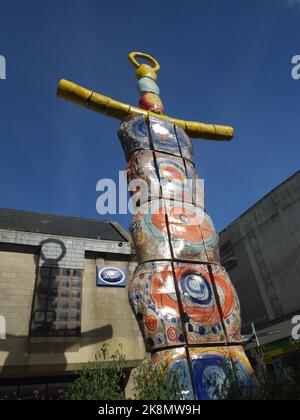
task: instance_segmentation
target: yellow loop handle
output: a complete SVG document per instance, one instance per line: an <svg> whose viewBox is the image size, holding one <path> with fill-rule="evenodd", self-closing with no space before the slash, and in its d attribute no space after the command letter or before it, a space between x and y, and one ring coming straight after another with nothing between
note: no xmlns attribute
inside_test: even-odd
<svg viewBox="0 0 300 420"><path fill-rule="evenodd" d="M158 72L160 68L158 61L148 54L140 52L131 52L128 56L129 61L137 68L138 68L142 65L136 60L136 57L138 57L147 61L152 65L152 68L154 72Z"/></svg>

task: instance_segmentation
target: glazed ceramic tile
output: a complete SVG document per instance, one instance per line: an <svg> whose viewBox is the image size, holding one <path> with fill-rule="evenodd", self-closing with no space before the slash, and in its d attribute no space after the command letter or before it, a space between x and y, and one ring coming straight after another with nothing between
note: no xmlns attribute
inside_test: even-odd
<svg viewBox="0 0 300 420"><path fill-rule="evenodd" d="M228 383L227 378L231 378L233 374L232 364L228 348L224 346L217 346L215 347L210 347L194 348L190 349L190 353L192 364L192 368L195 387L196 399L201 400L217 400L226 398L227 394L227 389Z"/></svg>
<svg viewBox="0 0 300 420"><path fill-rule="evenodd" d="M159 351L153 354L151 360L152 366L155 368L160 368L166 371L169 369L175 369L179 375L180 381L183 387L182 396L182 400L195 400L194 395L192 383L190 375L189 367L187 361L187 356L185 348L181 347L181 348L172 349Z"/></svg>
<svg viewBox="0 0 300 420"><path fill-rule="evenodd" d="M140 206L139 211L135 214L129 227L132 236L136 251L137 257L139 263L165 259L171 259L171 253L169 243L164 204L162 200L153 200Z"/></svg>
<svg viewBox="0 0 300 420"><path fill-rule="evenodd" d="M129 186L130 191L134 198L135 203L144 203L151 199L158 199L160 196L160 184L156 169L155 163L153 157L153 152L150 150L144 150L140 151L134 152L131 156L126 168Z"/></svg>
<svg viewBox="0 0 300 420"><path fill-rule="evenodd" d="M181 325L180 314L176 293L171 263L167 262L152 262L140 265L135 272L129 286L129 299L134 312L138 321L148 350L152 350L162 347L181 345L185 342L184 336Z"/></svg>
<svg viewBox="0 0 300 420"><path fill-rule="evenodd" d="M150 92L145 92L140 98L139 103L139 107L155 113L158 114L163 114L164 112L164 107L162 102L160 98L157 94Z"/></svg>
<svg viewBox="0 0 300 420"><path fill-rule="evenodd" d="M180 126L175 125L175 131L178 142L180 148L181 156L186 159L193 161L193 147L190 139L187 135L184 130L179 127Z"/></svg>
<svg viewBox="0 0 300 420"><path fill-rule="evenodd" d="M151 92L154 93L159 96L160 92L159 88L155 82L155 81L148 77L142 77L142 78L138 80L137 84L139 92L142 95L147 92Z"/></svg>
<svg viewBox="0 0 300 420"><path fill-rule="evenodd" d="M160 119L149 115L149 125L151 137L152 142L154 150L169 153L180 157L180 152L176 137L173 123L166 121Z"/></svg>
<svg viewBox="0 0 300 420"><path fill-rule="evenodd" d="M189 190L192 191L192 203L198 207L204 209L204 180L200 178L197 174L194 166L190 161L186 160L185 159L185 164L187 176L190 184Z"/></svg>
<svg viewBox="0 0 300 420"><path fill-rule="evenodd" d="M242 340L241 333L241 325L240 302L234 287L226 271L222 266L216 265L212 265L211 268L212 269L213 281L215 282L223 318L223 320L226 330L228 341L232 343L239 342Z"/></svg>
<svg viewBox="0 0 300 420"><path fill-rule="evenodd" d="M146 149L150 149L149 137L149 133L147 125L143 115L133 116L131 115L121 122L118 134L120 140L125 153L126 159L129 160L131 154L137 150Z"/></svg>
<svg viewBox="0 0 300 420"><path fill-rule="evenodd" d="M215 299L214 292L207 266L201 264L179 263L175 263L175 276L178 284L184 315L185 327L187 332L188 344L223 343L226 341L219 310Z"/></svg>
<svg viewBox="0 0 300 420"><path fill-rule="evenodd" d="M229 350L234 368L234 371L236 376L236 380L238 384L239 392L242 399L255 399L257 396L257 383L254 372L248 359L242 346L230 346Z"/></svg>
<svg viewBox="0 0 300 420"><path fill-rule="evenodd" d="M213 222L211 218L208 214L204 212L199 225L203 239L207 256L207 261L210 263L220 264L219 241L219 237L215 229Z"/></svg>
<svg viewBox="0 0 300 420"><path fill-rule="evenodd" d="M206 250L200 228L200 224L203 219L204 212L200 209L195 207L195 206L177 201L173 202L166 202L167 217L170 235L170 242L172 247L174 258L178 260L184 260L202 262L208 262Z"/></svg>
<svg viewBox="0 0 300 420"><path fill-rule="evenodd" d="M159 175L160 179L160 183L162 191L162 198L167 199L173 199L190 203L192 203L193 193L192 189L190 189L191 185L187 181L186 171L183 159L178 157L172 156L162 153L155 152L155 157Z"/></svg>

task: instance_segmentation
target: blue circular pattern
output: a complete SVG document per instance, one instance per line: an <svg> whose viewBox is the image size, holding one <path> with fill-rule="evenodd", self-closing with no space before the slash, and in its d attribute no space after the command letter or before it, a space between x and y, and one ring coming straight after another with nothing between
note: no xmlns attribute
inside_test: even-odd
<svg viewBox="0 0 300 420"><path fill-rule="evenodd" d="M137 290L136 290L132 293L131 298L132 300L135 305L137 305L141 304L142 300L143 300L142 297L141 293Z"/></svg>
<svg viewBox="0 0 300 420"><path fill-rule="evenodd" d="M205 335L206 333L206 329L204 327L200 327L199 330L199 334L201 335Z"/></svg>
<svg viewBox="0 0 300 420"><path fill-rule="evenodd" d="M164 335L160 333L159 333L155 335L155 344L159 345L167 343L166 342L166 340Z"/></svg>
<svg viewBox="0 0 300 420"><path fill-rule="evenodd" d="M180 284L184 294L188 295L190 300L197 305L208 306L213 304L213 295L211 287L209 283L205 277L199 273L190 269L189 271L185 272L184 276L181 280Z"/></svg>

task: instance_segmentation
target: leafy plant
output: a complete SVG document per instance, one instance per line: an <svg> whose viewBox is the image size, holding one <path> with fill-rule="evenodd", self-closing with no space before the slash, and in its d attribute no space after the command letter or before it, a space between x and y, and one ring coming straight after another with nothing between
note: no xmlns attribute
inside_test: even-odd
<svg viewBox="0 0 300 420"><path fill-rule="evenodd" d="M74 383L70 386L66 395L66 399L71 400L125 400L124 368L126 364L125 357L121 350L121 346L116 352L110 353L108 345L103 345L95 357L95 361L84 365L81 371L77 372L78 376ZM167 362L157 367L151 367L149 362L144 362L137 370L134 376L134 391L136 399L149 400L177 400L182 399L183 386L181 381L182 375L179 369L170 369Z"/></svg>
<svg viewBox="0 0 300 420"><path fill-rule="evenodd" d="M124 376L125 357L122 352L122 348L120 345L118 350L112 354L109 350L109 346L105 343L96 355L94 362L90 362L83 366L82 370L78 372L78 377L69 388L66 397L69 400L124 400L125 398Z"/></svg>
<svg viewBox="0 0 300 420"><path fill-rule="evenodd" d="M149 362L144 362L138 369L136 374L134 376L134 384L135 398L141 400L179 400L183 399L184 387L182 383L183 373L179 369L171 368L167 362L154 367L151 366Z"/></svg>
<svg viewBox="0 0 300 420"><path fill-rule="evenodd" d="M95 356L95 360L83 366L82 370L77 373L78 377L69 388L66 395L66 399L73 400L125 400L125 377L124 370L126 362L121 346L112 354L109 349L109 345L104 344ZM300 400L300 374L290 371L281 374L265 373L258 381L258 393L253 394L253 388L245 386L241 389L238 379L238 373L235 366L225 364L220 366L227 373L225 381L221 384L216 383L213 399L240 400L258 399L263 400ZM134 398L141 400L181 400L190 392L183 387L185 373L178 368L171 368L166 360L164 363L153 367L149 362L143 362L137 369L133 377L134 385ZM35 399L39 399L39 395L34 395ZM59 399L63 399L62 394Z"/></svg>

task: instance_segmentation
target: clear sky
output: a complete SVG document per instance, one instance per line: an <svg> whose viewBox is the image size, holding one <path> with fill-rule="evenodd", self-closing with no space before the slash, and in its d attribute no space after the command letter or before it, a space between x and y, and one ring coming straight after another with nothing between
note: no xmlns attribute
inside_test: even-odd
<svg viewBox="0 0 300 420"><path fill-rule="evenodd" d="M117 179L119 169L125 168L125 159L117 137L118 122L56 98L56 87L59 79L63 77L124 102L137 105L138 97L133 68L127 59L127 54L133 50L149 52L160 61L161 67L158 80L167 114L184 119L233 125L237 134L231 143L194 141L195 159L199 174L205 179L206 206L218 229L225 227L259 199L299 169L300 133L299 103L300 80L296 81L291 78L292 57L300 53L300 0L153 0L149 2L138 1L66 0L9 0L0 0L0 54L7 58L7 79L0 82L0 207L4 207L73 216L99 218L96 212L96 183L101 177ZM110 216L105 219L116 220L127 228L131 216Z"/></svg>

